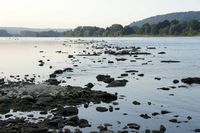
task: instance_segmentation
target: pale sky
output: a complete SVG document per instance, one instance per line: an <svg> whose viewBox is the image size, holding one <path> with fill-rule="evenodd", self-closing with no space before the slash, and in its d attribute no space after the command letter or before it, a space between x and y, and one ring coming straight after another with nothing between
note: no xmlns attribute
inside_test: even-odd
<svg viewBox="0 0 200 133"><path fill-rule="evenodd" d="M110 24L118 23L123 25L127 25L134 21L136 21L148 17L160 14L183 11L196 11L200 10L200 0L0 0L0 27L6 26L7 27L22 27L45 28L74 28L80 25L83 26L87 25L94 26L106 27L112 25Z"/></svg>

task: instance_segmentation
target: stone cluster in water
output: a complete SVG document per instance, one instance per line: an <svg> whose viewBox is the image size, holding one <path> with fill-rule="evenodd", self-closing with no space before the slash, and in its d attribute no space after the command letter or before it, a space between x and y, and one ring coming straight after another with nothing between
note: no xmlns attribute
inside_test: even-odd
<svg viewBox="0 0 200 133"><path fill-rule="evenodd" d="M93 126L86 118L78 118L79 110L78 105L83 105L86 109L91 102L97 104L102 102L107 103L111 103L114 105L108 107L100 106L96 107L96 111L101 112L114 112L112 111L121 109L113 107L118 105L117 99L125 97L116 93L112 94L106 92L93 90L92 89L95 85L91 83L86 84L85 87L71 86L70 85L64 86L59 85L67 81L56 79L64 73L73 73L74 68L68 67L57 70L50 74L48 79L43 83L35 84L35 74L32 78L26 75L24 79L20 81L18 76L10 76L15 79L19 80L15 82L7 80L4 78L0 79L0 112L5 115L6 120L0 120L0 133L35 133L62 132L69 133L73 132L78 133L82 133L81 128L87 128ZM68 58L72 59L72 61L79 57L95 56L108 55L116 56L115 60L108 60L107 64L115 64L115 62L122 62L128 60L122 56L126 55L133 56L135 60L130 60L130 62L135 62L138 60L145 60L145 58L139 58L140 54L145 56L152 55L150 52L142 51L140 47L122 47L109 45L104 41L90 41L78 40L66 42L62 45L68 45L73 43L78 44L90 44L93 49L98 51L88 52L84 51L76 55L68 55ZM126 79L116 79L127 77L131 74L140 77L146 76L137 70L127 70L119 75L121 76L116 78L106 74L100 74L96 76L96 81L107 83L106 87L125 87L129 81ZM15 111L40 111L41 115L47 115L47 117L37 123L33 123L23 118L12 118L13 115L9 113L11 109ZM97 127L100 130L94 132L108 133L112 133L116 132L121 133L126 133L130 131L139 133L141 126L133 121L132 123L127 123L125 127L120 131L113 131L109 128L113 125L108 123ZM191 77L178 80L176 79L172 81L173 85L171 86L156 88L160 90L169 91L178 87L187 87L192 84L200 84L200 78L196 77ZM152 114L141 113L140 117L144 119L150 119L158 115L164 115L172 112L164 109L159 112L152 112ZM160 124L160 128L156 130L145 129L144 133L164 133L168 129L162 124ZM174 123L186 123L193 118L191 116L187 116L187 120L183 121L178 120L178 114L168 121ZM159 61L162 63L180 63L180 61L170 59ZM135 106L139 106L143 104L135 100L131 103ZM45 61L39 59L39 66L45 66ZM66 126L78 127L73 131L64 127ZM157 49L155 47L147 47L147 50ZM157 54L163 55L167 52L162 51ZM192 130L195 132L200 132L199 128ZM161 77L155 77L155 80L161 80ZM60 54L65 52L60 51L56 51L56 53ZM35 118L32 113L28 118ZM152 61L149 61L141 65L146 65ZM184 84L176 86L180 82L184 83ZM92 45L100 42L101 45ZM151 102L146 103L151 106ZM126 112L122 115L128 115ZM50 70L53 66L49 66ZM48 116L49 113L53 114ZM43 51L39 52L43 54ZM102 62L100 60L96 62ZM73 66L77 68L77 65Z"/></svg>

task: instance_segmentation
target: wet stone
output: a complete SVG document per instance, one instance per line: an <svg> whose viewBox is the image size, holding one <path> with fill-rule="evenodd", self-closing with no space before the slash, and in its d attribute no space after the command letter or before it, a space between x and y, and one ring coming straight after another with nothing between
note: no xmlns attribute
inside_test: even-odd
<svg viewBox="0 0 200 133"><path fill-rule="evenodd" d="M135 123L131 123L127 124L128 127L132 129L139 130L140 129L140 125Z"/></svg>
<svg viewBox="0 0 200 133"><path fill-rule="evenodd" d="M162 115L172 113L169 111L165 110L161 110L161 113Z"/></svg>
<svg viewBox="0 0 200 133"><path fill-rule="evenodd" d="M105 107L96 107L96 110L99 112L107 112L109 110Z"/></svg>
<svg viewBox="0 0 200 133"><path fill-rule="evenodd" d="M141 105L141 103L137 101L136 101L131 102L135 105Z"/></svg>
<svg viewBox="0 0 200 133"><path fill-rule="evenodd" d="M148 114L142 114L139 116L145 119L150 119L152 117L148 116Z"/></svg>

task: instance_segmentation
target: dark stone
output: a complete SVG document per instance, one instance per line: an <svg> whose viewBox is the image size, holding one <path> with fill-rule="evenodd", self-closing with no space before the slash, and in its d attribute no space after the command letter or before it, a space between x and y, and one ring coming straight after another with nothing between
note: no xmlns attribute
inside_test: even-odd
<svg viewBox="0 0 200 133"><path fill-rule="evenodd" d="M142 114L139 116L145 119L150 119L152 117L148 116L148 114Z"/></svg>
<svg viewBox="0 0 200 133"><path fill-rule="evenodd" d="M141 103L137 101L133 101L133 104L136 105L140 105Z"/></svg>
<svg viewBox="0 0 200 133"><path fill-rule="evenodd" d="M42 105L46 106L51 103L54 99L51 97L39 97L37 100L36 104L38 105Z"/></svg>
<svg viewBox="0 0 200 133"><path fill-rule="evenodd" d="M89 83L86 85L85 86L90 89L94 87L95 86L91 83Z"/></svg>
<svg viewBox="0 0 200 133"><path fill-rule="evenodd" d="M56 78L56 74L52 73L54 74L50 74L49 77L52 78Z"/></svg>
<svg viewBox="0 0 200 133"><path fill-rule="evenodd" d="M112 81L109 85L108 83L107 87L123 87L127 85L125 84L129 81L125 80L116 80Z"/></svg>
<svg viewBox="0 0 200 133"><path fill-rule="evenodd" d="M161 110L161 113L162 115L172 113L169 111L165 110Z"/></svg>
<svg viewBox="0 0 200 133"><path fill-rule="evenodd" d="M71 55L68 55L68 58L73 58L75 56Z"/></svg>
<svg viewBox="0 0 200 133"><path fill-rule="evenodd" d="M156 49L156 47L147 47L147 49Z"/></svg>
<svg viewBox="0 0 200 133"><path fill-rule="evenodd" d="M194 132L200 132L200 127L199 129L195 129Z"/></svg>
<svg viewBox="0 0 200 133"><path fill-rule="evenodd" d="M164 125L160 125L160 132L163 133L166 131L166 127Z"/></svg>
<svg viewBox="0 0 200 133"><path fill-rule="evenodd" d="M135 123L130 123L126 125L128 126L128 127L132 129L139 130L140 129L140 125L139 125Z"/></svg>
<svg viewBox="0 0 200 133"><path fill-rule="evenodd" d="M145 75L143 74L138 74L139 77L143 77Z"/></svg>
<svg viewBox="0 0 200 133"><path fill-rule="evenodd" d="M63 70L58 70L54 71L54 74L62 74L63 72Z"/></svg>
<svg viewBox="0 0 200 133"><path fill-rule="evenodd" d="M169 121L173 123L179 123L177 119L170 119Z"/></svg>
<svg viewBox="0 0 200 133"><path fill-rule="evenodd" d="M166 54L166 52L160 52L157 54Z"/></svg>
<svg viewBox="0 0 200 133"><path fill-rule="evenodd" d="M21 129L21 133L48 133L48 129L46 128L36 128L29 127Z"/></svg>
<svg viewBox="0 0 200 133"><path fill-rule="evenodd" d="M192 84L200 84L200 78L198 77L188 77L190 78L186 78L181 80L183 83L191 85Z"/></svg>
<svg viewBox="0 0 200 133"><path fill-rule="evenodd" d="M71 129L66 129L65 127L64 132L65 133L73 133L69 130Z"/></svg>
<svg viewBox="0 0 200 133"><path fill-rule="evenodd" d="M67 72L73 72L73 68L66 68L62 71Z"/></svg>
<svg viewBox="0 0 200 133"><path fill-rule="evenodd" d="M1 96L3 97L0 97L0 104L3 103L7 103L11 102L11 99L5 96Z"/></svg>
<svg viewBox="0 0 200 133"><path fill-rule="evenodd" d="M79 114L77 113L79 112L77 107L65 107L67 108L62 108L61 110L61 114L64 116L71 116Z"/></svg>
<svg viewBox="0 0 200 133"><path fill-rule="evenodd" d="M109 64L113 64L115 62L111 61L108 61Z"/></svg>
<svg viewBox="0 0 200 133"><path fill-rule="evenodd" d="M113 107L111 106L109 106L109 111L112 112L113 112Z"/></svg>
<svg viewBox="0 0 200 133"><path fill-rule="evenodd" d="M51 85L59 85L61 82L56 79L52 78L48 79L47 81L45 81Z"/></svg>
<svg viewBox="0 0 200 133"><path fill-rule="evenodd" d="M157 77L153 78L156 80L161 80L161 78Z"/></svg>
<svg viewBox="0 0 200 133"><path fill-rule="evenodd" d="M153 112L155 113L152 113L152 117L153 116L161 115L157 112Z"/></svg>
<svg viewBox="0 0 200 133"><path fill-rule="evenodd" d="M126 61L128 59L124 58L116 58L117 61Z"/></svg>
<svg viewBox="0 0 200 133"><path fill-rule="evenodd" d="M29 102L33 101L34 101L34 100L33 96L29 95L25 95L20 98L24 101L31 101Z"/></svg>
<svg viewBox="0 0 200 133"><path fill-rule="evenodd" d="M8 114L4 116L6 117L4 118L8 118L14 115L11 114Z"/></svg>
<svg viewBox="0 0 200 133"><path fill-rule="evenodd" d="M99 112L107 112L109 110L105 107L96 107L96 110Z"/></svg>
<svg viewBox="0 0 200 133"><path fill-rule="evenodd" d="M140 71L134 70L130 70L126 71L126 73L138 73Z"/></svg>
<svg viewBox="0 0 200 133"><path fill-rule="evenodd" d="M69 117L71 118L67 119L65 123L68 125L73 126L78 126L79 122L79 117L77 116L72 116L74 117Z"/></svg>
<svg viewBox="0 0 200 133"><path fill-rule="evenodd" d="M97 75L96 78L98 81L103 81L107 78L110 78L110 75Z"/></svg>
<svg viewBox="0 0 200 133"><path fill-rule="evenodd" d="M150 133L162 133L158 130L152 130L152 132Z"/></svg>
<svg viewBox="0 0 200 133"><path fill-rule="evenodd" d="M120 77L125 77L129 75L125 73L120 75L122 76Z"/></svg>
<svg viewBox="0 0 200 133"><path fill-rule="evenodd" d="M48 119L47 124L49 127L56 128L58 127L60 122L62 122L62 119L58 118L53 118L55 119L49 120Z"/></svg>
<svg viewBox="0 0 200 133"><path fill-rule="evenodd" d="M171 89L167 87L163 87L161 88L157 88L160 90L169 91Z"/></svg>
<svg viewBox="0 0 200 133"><path fill-rule="evenodd" d="M78 122L80 128L91 127L91 126L87 120L85 119L80 119Z"/></svg>
<svg viewBox="0 0 200 133"><path fill-rule="evenodd" d="M4 85L5 83L4 79L2 79L4 78L0 79L0 85Z"/></svg>
<svg viewBox="0 0 200 133"><path fill-rule="evenodd" d="M190 120L193 118L190 116L188 116L187 119Z"/></svg>
<svg viewBox="0 0 200 133"><path fill-rule="evenodd" d="M47 111L41 111L40 114L42 115L46 115L47 113Z"/></svg>
<svg viewBox="0 0 200 133"><path fill-rule="evenodd" d="M145 132L146 133L151 133L150 129L146 129Z"/></svg>
<svg viewBox="0 0 200 133"><path fill-rule="evenodd" d="M174 85L175 84L179 83L179 80L173 80Z"/></svg>
<svg viewBox="0 0 200 133"><path fill-rule="evenodd" d="M180 63L180 61L167 60L163 61L160 62L162 63Z"/></svg>

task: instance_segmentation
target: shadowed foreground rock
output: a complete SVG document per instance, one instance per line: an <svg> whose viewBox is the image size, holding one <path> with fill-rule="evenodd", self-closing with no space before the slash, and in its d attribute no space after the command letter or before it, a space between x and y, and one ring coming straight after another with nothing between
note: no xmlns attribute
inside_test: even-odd
<svg viewBox="0 0 200 133"><path fill-rule="evenodd" d="M24 111L43 110L47 110L55 108L59 105L78 105L91 102L99 103L102 102L109 103L112 101L117 100L117 96L116 95L101 91L91 90L90 88L86 87L87 88L68 86L64 87L60 86L49 85L43 84L37 84L39 85L32 84L34 85L29 85L10 87L1 88L0 93L1 94L0 101L0 110L1 110L5 111L0 113L5 113L9 112L10 109L14 109L14 111Z"/></svg>

